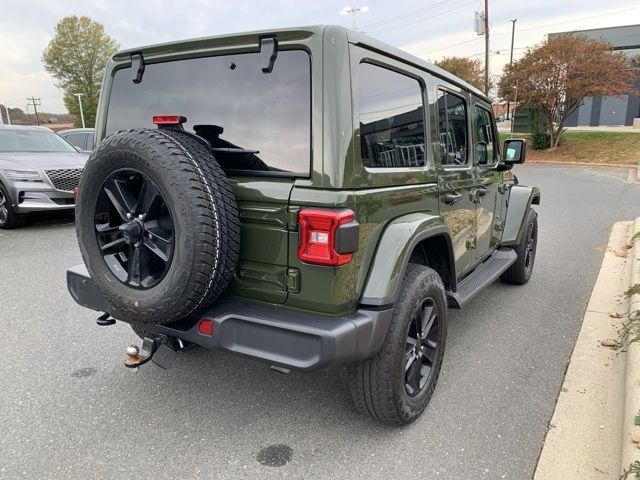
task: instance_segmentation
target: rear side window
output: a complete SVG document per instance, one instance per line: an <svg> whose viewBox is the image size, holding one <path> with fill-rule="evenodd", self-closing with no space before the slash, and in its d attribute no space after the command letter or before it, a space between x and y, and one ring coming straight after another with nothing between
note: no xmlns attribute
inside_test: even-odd
<svg viewBox="0 0 640 480"><path fill-rule="evenodd" d="M474 133L475 155L476 160L479 165L489 165L493 164L496 158L497 147L496 142L491 115L488 110L477 105L473 106L473 127Z"/></svg>
<svg viewBox="0 0 640 480"><path fill-rule="evenodd" d="M468 158L467 117L467 109L465 100L460 96L439 89L437 102L438 106L438 131L440 146L440 158L442 166L463 166L467 164Z"/></svg>
<svg viewBox="0 0 640 480"><path fill-rule="evenodd" d="M86 145L86 134L80 133L71 133L73 134L68 134L63 137L65 140L74 146L79 148L85 151Z"/></svg>
<svg viewBox="0 0 640 480"><path fill-rule="evenodd" d="M271 73L262 73L259 52L180 60L146 65L142 83L132 83L130 68L118 70L114 75L107 116L106 135L122 129L146 127L153 127L152 116L164 114L179 114L187 117L186 130L195 132L194 126L203 125L198 131L219 150L214 154L225 170L258 171L265 174L283 174L297 176L308 176L310 171L311 151L311 101L310 58L307 52L296 50L280 50Z"/></svg>
<svg viewBox="0 0 640 480"><path fill-rule="evenodd" d="M423 98L421 84L416 79L372 64L362 63L359 67L359 115L361 142L361 155L363 164L367 167L408 167L425 166L425 160Z"/></svg>

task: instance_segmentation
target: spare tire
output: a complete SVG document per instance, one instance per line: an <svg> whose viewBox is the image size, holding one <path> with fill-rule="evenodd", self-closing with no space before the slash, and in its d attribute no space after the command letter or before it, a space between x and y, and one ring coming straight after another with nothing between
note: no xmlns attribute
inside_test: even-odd
<svg viewBox="0 0 640 480"><path fill-rule="evenodd" d="M140 129L119 132L103 140L88 160L80 181L76 206L76 228L82 255L91 277L113 308L112 315L131 321L163 324L182 319L212 304L228 286L234 276L239 254L240 230L236 201L226 176L208 148L190 135L177 130L164 129L158 130Z"/></svg>

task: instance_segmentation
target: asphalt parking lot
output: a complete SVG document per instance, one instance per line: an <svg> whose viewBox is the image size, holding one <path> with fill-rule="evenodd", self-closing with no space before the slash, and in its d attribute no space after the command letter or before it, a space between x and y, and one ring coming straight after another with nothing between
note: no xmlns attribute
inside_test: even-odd
<svg viewBox="0 0 640 480"><path fill-rule="evenodd" d="M539 208L540 233L536 269L530 283L522 288L496 283L463 311L451 311L445 363L432 401L420 420L403 429L384 427L351 411L341 371L285 375L271 371L267 365L226 354L194 349L182 353L173 369L164 371L151 364L132 372L123 366L125 347L137 339L125 324L97 328L94 313L77 306L66 292L65 269L81 261L71 217L42 218L19 230L0 231L0 325L2 329L0 361L0 478L356 478L527 479L532 475L583 313L597 274L612 223L640 215L640 185L626 183L627 171L526 164L514 170L522 183L541 186L543 203Z"/></svg>

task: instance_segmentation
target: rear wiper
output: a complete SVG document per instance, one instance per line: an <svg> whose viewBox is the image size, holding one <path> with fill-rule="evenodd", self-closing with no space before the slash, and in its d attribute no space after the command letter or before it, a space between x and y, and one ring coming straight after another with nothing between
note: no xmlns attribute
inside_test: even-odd
<svg viewBox="0 0 640 480"><path fill-rule="evenodd" d="M215 152L231 153L242 154L256 154L261 153L257 150L255 150L240 148L215 148L215 147L211 149Z"/></svg>

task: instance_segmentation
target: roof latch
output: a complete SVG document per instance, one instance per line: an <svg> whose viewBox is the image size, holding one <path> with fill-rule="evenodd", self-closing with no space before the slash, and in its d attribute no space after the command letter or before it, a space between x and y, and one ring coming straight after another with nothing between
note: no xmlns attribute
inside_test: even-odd
<svg viewBox="0 0 640 480"><path fill-rule="evenodd" d="M131 64L132 74L132 80L135 85L141 83L145 68L144 58L142 54L143 53L131 54L131 58L132 66Z"/></svg>
<svg viewBox="0 0 640 480"><path fill-rule="evenodd" d="M277 37L273 36L269 37L261 37L259 41L260 43L260 50L261 68L263 73L267 74L272 72L275 61L277 57L278 49L278 44Z"/></svg>

